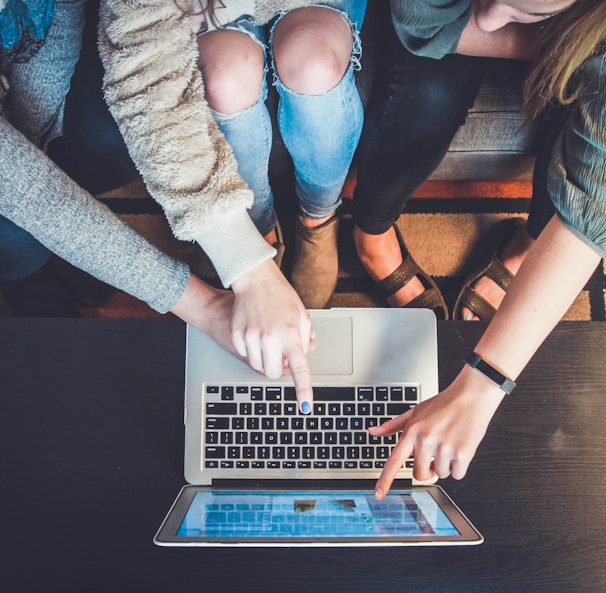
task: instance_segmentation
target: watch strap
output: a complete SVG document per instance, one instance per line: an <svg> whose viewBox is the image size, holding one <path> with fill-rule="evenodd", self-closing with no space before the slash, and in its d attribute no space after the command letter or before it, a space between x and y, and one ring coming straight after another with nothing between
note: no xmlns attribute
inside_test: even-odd
<svg viewBox="0 0 606 593"><path fill-rule="evenodd" d="M508 395L512 393L516 386L515 382L499 371L475 352L471 352L465 359L465 363L471 367L478 370L496 384Z"/></svg>

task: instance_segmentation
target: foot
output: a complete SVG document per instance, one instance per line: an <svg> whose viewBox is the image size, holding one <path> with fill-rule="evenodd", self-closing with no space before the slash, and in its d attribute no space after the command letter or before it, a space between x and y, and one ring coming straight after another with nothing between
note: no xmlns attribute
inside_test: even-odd
<svg viewBox="0 0 606 593"><path fill-rule="evenodd" d="M515 233L504 249L499 258L507 269L515 276L524 260L533 242L524 225ZM470 287L480 295L497 310L501 304L505 296L506 292L487 276L482 276L475 282ZM480 320L469 308L462 306L461 311L460 318L466 320Z"/></svg>
<svg viewBox="0 0 606 593"><path fill-rule="evenodd" d="M401 250L393 227L383 234L377 235L370 235L355 226L353 234L355 246L362 265L374 282L378 282L386 278L403 263ZM414 277L396 292L385 298L391 307L403 307L412 301L426 290L419 278Z"/></svg>
<svg viewBox="0 0 606 593"><path fill-rule="evenodd" d="M312 219L301 216L296 220L295 237L295 245L290 276L290 281L307 309L319 309L324 308L331 297L336 287L338 275L338 236L339 220L335 212L322 219Z"/></svg>

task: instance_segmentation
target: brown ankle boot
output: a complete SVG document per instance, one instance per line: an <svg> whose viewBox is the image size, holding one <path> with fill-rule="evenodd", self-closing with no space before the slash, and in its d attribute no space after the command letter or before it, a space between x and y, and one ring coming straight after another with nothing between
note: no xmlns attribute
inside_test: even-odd
<svg viewBox="0 0 606 593"><path fill-rule="evenodd" d="M296 231L295 246L291 272L291 283L307 308L314 309L323 308L331 297L337 284L338 268L338 252L337 243L339 219L336 215L318 227L312 229L307 227L299 216L296 221Z"/></svg>
<svg viewBox="0 0 606 593"><path fill-rule="evenodd" d="M285 245L280 224L278 220L275 227L275 229L277 240L273 246L277 252L274 258L276 265L281 269L284 256L285 252Z"/></svg>

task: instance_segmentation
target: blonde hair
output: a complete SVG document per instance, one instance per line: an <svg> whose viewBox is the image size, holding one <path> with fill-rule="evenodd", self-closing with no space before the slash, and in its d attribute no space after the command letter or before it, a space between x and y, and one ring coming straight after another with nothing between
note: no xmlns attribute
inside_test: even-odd
<svg viewBox="0 0 606 593"><path fill-rule="evenodd" d="M606 40L606 0L577 0L569 8L562 13L547 20L540 34L539 49L525 84L524 95L524 104L531 117L535 117L550 103L555 101L567 106L575 101L583 91L582 67L586 60L599 51L603 51Z"/></svg>

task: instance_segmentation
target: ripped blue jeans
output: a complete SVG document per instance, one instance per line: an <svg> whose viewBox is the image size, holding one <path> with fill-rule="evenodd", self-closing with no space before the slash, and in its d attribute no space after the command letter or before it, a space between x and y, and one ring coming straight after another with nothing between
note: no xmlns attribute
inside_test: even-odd
<svg viewBox="0 0 606 593"><path fill-rule="evenodd" d="M363 107L354 79L354 70L359 67L360 44L359 31L363 21L367 0L344 0L328 6L341 12L349 21L354 37L354 45L349 68L337 85L322 95L305 95L291 91L281 81L273 68L274 85L279 95L277 122L284 143L293 160L295 172L295 184L300 210L306 216L316 219L325 218L341 204L341 191L360 137L363 123ZM265 103L268 93L267 82L264 78L261 94L253 105L240 113L228 115L213 112L219 127L234 151L240 174L254 193L254 202L249 212L260 233L266 236L276 225L277 219L274 208L274 200L268 176L269 159L272 143L272 123ZM278 15L273 24L267 44L265 29L254 24L248 17L242 17L226 27L248 34L265 49L265 60L273 65L273 32L282 15Z"/></svg>

